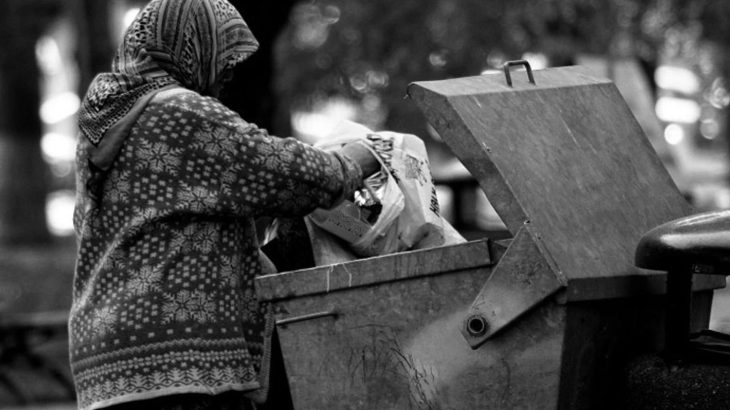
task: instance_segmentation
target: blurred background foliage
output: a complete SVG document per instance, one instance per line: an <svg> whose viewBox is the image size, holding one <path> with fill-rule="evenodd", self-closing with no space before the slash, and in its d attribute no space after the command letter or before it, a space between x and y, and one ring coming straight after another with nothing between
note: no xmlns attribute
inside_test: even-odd
<svg viewBox="0 0 730 410"><path fill-rule="evenodd" d="M696 17L679 18L689 13L686 5L668 1L631 1L549 0L534 2L518 0L509 2L474 0L430 0L392 3L384 0L365 2L341 1L304 2L297 4L277 49L279 95L295 107L313 107L335 96L351 99L367 107L373 107L373 97L382 103L383 113L373 119L382 120L387 127L416 126L398 115L407 104L399 103L409 82L480 74L485 71L500 68L503 62L524 57L537 59L538 66L575 64L578 54L604 55L608 58L634 57L651 66L655 66L666 43L668 33L687 34L694 25L701 24Z"/></svg>
<svg viewBox="0 0 730 410"><path fill-rule="evenodd" d="M261 2L233 0L262 44L259 52L239 67L237 77L223 101L247 119L281 136L293 135L310 143L324 137L340 118L356 120L374 128L413 133L427 140L435 174L447 189L449 180L469 178L405 94L409 82L485 74L499 70L506 60L527 59L535 69L574 64L589 64L600 75L613 78L680 187L701 208L730 207L730 191L726 186L728 139L726 107L730 99L724 82L730 72L730 27L724 23L730 15L730 3L719 0L545 0L541 1L451 0L386 1L324 0ZM68 215L73 205L73 147L75 140L75 114L84 91L95 74L107 70L120 35L144 2L139 0L7 0L1 6L3 44L0 65L0 128L3 159L0 173L0 243L39 242L72 234ZM449 202L449 193L444 188L444 202Z"/></svg>
<svg viewBox="0 0 730 410"><path fill-rule="evenodd" d="M614 79L680 188L701 209L730 208L730 193L727 188L727 117L728 93L724 82L730 73L730 28L724 22L730 12L730 3L711 0L555 0L533 1L433 0L390 2L384 0L362 1L327 0L296 3L275 47L275 92L278 109L272 126L274 133L293 134L312 143L325 136L339 117L353 119L374 128L414 133L427 140L435 177L446 184L465 175L413 104L403 99L409 82L485 74L499 70L506 60L527 59L534 68L580 64L590 65L600 75ZM489 213L488 203L479 191L466 205L476 204L477 210L455 210L458 215L474 213L463 221L470 226L495 227L495 215ZM450 194L442 189L444 202L449 202Z"/></svg>
<svg viewBox="0 0 730 410"><path fill-rule="evenodd" d="M478 188L405 94L409 82L486 74L499 71L504 61L526 59L537 69L582 63L615 81L676 183L698 210L730 208L728 103L727 80L730 74L730 2L724 0L397 0L282 0L263 2L233 0L261 43L260 51L240 66L224 102L244 117L280 136L293 136L312 143L326 136L341 118L361 122L372 128L414 133L426 141L444 212L462 231L499 232L502 223ZM0 4L0 245L5 249L0 258L0 312L68 309L74 250L73 230L75 115L87 86L96 73L107 70L122 32L145 2L138 0L3 0Z"/></svg>

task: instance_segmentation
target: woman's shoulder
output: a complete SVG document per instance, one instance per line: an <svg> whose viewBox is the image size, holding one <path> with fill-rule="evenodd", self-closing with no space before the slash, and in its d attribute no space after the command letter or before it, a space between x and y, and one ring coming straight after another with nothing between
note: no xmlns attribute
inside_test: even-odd
<svg viewBox="0 0 730 410"><path fill-rule="evenodd" d="M223 126L234 127L238 127L240 123L245 123L238 114L224 105L217 99L209 96L205 96L190 90L182 88L174 88L159 92L152 100L151 106L156 106L160 110L183 115L187 121L195 121L212 122Z"/></svg>

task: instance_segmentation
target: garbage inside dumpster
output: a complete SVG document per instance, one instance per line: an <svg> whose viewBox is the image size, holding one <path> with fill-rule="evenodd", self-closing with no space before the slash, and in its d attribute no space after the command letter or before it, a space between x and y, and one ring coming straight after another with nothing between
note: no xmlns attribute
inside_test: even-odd
<svg viewBox="0 0 730 410"><path fill-rule="evenodd" d="M481 240L362 259L259 277L256 282L260 298L274 305L288 382L296 409L487 409L606 408L617 388L617 370L633 353L656 348L663 321L664 273L636 269L633 265L633 250L642 234L660 223L689 214L692 210L675 186L613 84L581 67L550 68L533 72L525 65L526 73L511 72L512 64L505 66L505 73L414 83L407 89L410 97L480 185L513 237L505 241ZM693 326L707 325L712 289L724 286L724 281L699 277L694 284Z"/></svg>
<svg viewBox="0 0 730 410"><path fill-rule="evenodd" d="M381 162L381 171L365 180L365 188L356 192L355 197L329 210L317 209L308 218L316 225L344 240L358 256L374 256L409 250L460 243L465 241L439 213L439 206L425 145L421 139L413 135L384 131L375 132L362 125L349 121L341 121L331 132L331 138L325 139L317 145L326 150L336 149L349 142L362 140L367 142Z"/></svg>

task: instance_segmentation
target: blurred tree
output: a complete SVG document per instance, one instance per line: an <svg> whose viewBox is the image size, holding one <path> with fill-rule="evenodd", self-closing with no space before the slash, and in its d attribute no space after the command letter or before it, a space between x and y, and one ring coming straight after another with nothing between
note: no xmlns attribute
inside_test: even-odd
<svg viewBox="0 0 730 410"><path fill-rule="evenodd" d="M46 166L42 159L40 149L41 125L39 117L39 70L36 62L35 51L36 42L44 27L59 11L59 4L53 1L35 0L7 0L0 3L0 40L3 45L0 49L0 244L36 243L50 240L45 218L45 203L48 179Z"/></svg>
<svg viewBox="0 0 730 410"><path fill-rule="evenodd" d="M451 152L429 129L426 122L414 105L403 101L407 83L417 81L475 75L499 68L505 60L545 56L549 66L572 65L581 54L589 54L617 60L636 59L644 70L655 98L657 90L653 81L655 69L669 58L692 67L702 78L702 95L685 96L713 108L702 112L719 120L710 124L719 128L725 137L713 142L712 148L730 147L730 93L727 88L730 70L730 2L723 0L548 0L538 2L527 0L406 0L395 2L384 0L314 0L299 2L293 10L291 21L277 47L277 95L287 105L285 113L318 110L334 97L350 101L358 107L356 120L374 127L413 133L425 138L435 168L452 160Z"/></svg>
<svg viewBox="0 0 730 410"><path fill-rule="evenodd" d="M691 24L695 21L701 26L701 38L712 43L716 50L716 55L721 81L710 86L706 94L706 98L712 105L723 108L724 118L724 137L730 149L730 110L728 106L730 99L728 95L728 84L730 80L730 24L730 2L718 0L699 0L692 2L684 0L691 4L685 6L686 11L685 15Z"/></svg>
<svg viewBox="0 0 730 410"><path fill-rule="evenodd" d="M492 0L428 0L392 2L385 0L354 1L324 0L302 2L297 5L277 54L279 62L279 95L298 109L310 109L333 95L342 96L360 104L365 112L380 107L383 127L426 135L425 123L413 105L401 103L408 82L479 74L485 70L499 68L504 61L518 59L527 52L538 52L547 56L552 66L571 64L578 53L639 56L651 64L656 60L655 46L660 39L644 30L644 17L653 12L661 1L619 0L608 2L597 0L549 0L538 2L523 0L507 2Z"/></svg>
<svg viewBox="0 0 730 410"><path fill-rule="evenodd" d="M223 98L224 103L238 113L245 119L280 135L289 135L290 131L287 119L277 121L276 115L277 109L277 103L273 91L274 61L273 44L288 20L290 11L296 0L285 0L262 2L239 0L230 1L240 12L260 44L259 50L251 57L237 67L235 76L227 94Z"/></svg>
<svg viewBox="0 0 730 410"><path fill-rule="evenodd" d="M109 71L115 47L112 41L109 28L110 24L110 0L73 0L69 5L79 41L77 43L77 58L80 72L79 87L79 94L83 96L91 81L97 73Z"/></svg>
<svg viewBox="0 0 730 410"><path fill-rule="evenodd" d="M454 1L402 1L394 3L386 0L362 1L301 2L292 15L292 22L278 51L279 65L279 95L296 109L311 109L336 94L362 104L365 111L370 110L377 123L379 115L387 128L423 133L424 128L412 128L424 123L411 104L398 103L404 97L407 84L412 81L433 79L480 72L489 50L503 38L497 23L504 7L502 2L492 1L493 13L470 13L476 8L485 8L484 2L467 0L458 4Z"/></svg>
<svg viewBox="0 0 730 410"><path fill-rule="evenodd" d="M727 108L730 98L727 87L727 81L730 77L730 27L727 23L730 18L730 2L719 0L654 0L640 21L638 38L650 40L643 45L652 44L656 53L661 53L666 60L688 66L701 78L701 96L683 96L697 99L706 109L708 105L720 111L723 137L726 147L730 148L730 112Z"/></svg>

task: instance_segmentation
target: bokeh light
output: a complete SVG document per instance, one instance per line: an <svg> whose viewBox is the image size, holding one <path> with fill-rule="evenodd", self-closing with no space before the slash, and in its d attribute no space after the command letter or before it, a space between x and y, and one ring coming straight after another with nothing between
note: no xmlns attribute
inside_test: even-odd
<svg viewBox="0 0 730 410"><path fill-rule="evenodd" d="M699 78L690 70L683 67L665 65L657 68L654 75L657 86L663 89L677 91L688 95L696 93L700 90L700 85Z"/></svg>
<svg viewBox="0 0 730 410"><path fill-rule="evenodd" d="M656 113L659 119L666 122L672 122L690 124L696 123L699 119L701 115L701 110L699 105L696 101L689 99L667 96L658 99L656 106Z"/></svg>
<svg viewBox="0 0 730 410"><path fill-rule="evenodd" d="M123 25L123 31L127 29L133 22L136 17L139 13L141 9L136 7L128 10L124 13L122 21Z"/></svg>
<svg viewBox="0 0 730 410"><path fill-rule="evenodd" d="M49 230L53 235L60 236L65 236L73 234L73 215L75 203L75 192L70 190L62 190L49 193L46 204L46 219Z"/></svg>
<svg viewBox="0 0 730 410"><path fill-rule="evenodd" d="M682 126L678 124L669 124L665 129L664 133L664 137L667 143L671 145L677 145L684 141L685 137L685 132Z"/></svg>
<svg viewBox="0 0 730 410"><path fill-rule="evenodd" d="M45 100L40 107L40 116L42 121L47 124L55 124L67 119L73 115L79 110L81 102L79 97L75 92L67 91L52 96Z"/></svg>

